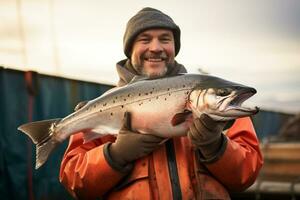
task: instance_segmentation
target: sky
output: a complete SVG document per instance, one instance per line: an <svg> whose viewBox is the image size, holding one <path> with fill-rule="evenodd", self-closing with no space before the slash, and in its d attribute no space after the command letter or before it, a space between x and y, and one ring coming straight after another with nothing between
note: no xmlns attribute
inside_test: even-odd
<svg viewBox="0 0 300 200"><path fill-rule="evenodd" d="M180 63L184 64L190 73L198 73L200 69L217 76L233 81L255 87L258 92L249 102L263 108L286 112L300 112L300 0L194 0L175 1L167 0L163 1L155 0L150 1L136 0L119 1L89 0L85 1L75 0L0 0L0 65L10 68L22 70L34 70L41 73L101 83L115 84L118 79L115 68L116 62L125 58L123 51L123 36L128 19L144 7L153 7L159 9L171 16L181 29L181 49L176 59Z"/></svg>

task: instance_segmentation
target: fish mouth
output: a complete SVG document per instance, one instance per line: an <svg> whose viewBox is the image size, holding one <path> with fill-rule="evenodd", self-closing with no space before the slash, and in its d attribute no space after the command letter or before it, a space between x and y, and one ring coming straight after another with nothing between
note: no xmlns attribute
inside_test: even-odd
<svg viewBox="0 0 300 200"><path fill-rule="evenodd" d="M225 109L224 110L226 113L235 116L242 116L253 115L259 112L259 108L257 106L253 107L246 107L242 105L245 101L254 95L257 91L253 88L246 88L248 89L243 89L237 92L231 97L231 101L229 101Z"/></svg>

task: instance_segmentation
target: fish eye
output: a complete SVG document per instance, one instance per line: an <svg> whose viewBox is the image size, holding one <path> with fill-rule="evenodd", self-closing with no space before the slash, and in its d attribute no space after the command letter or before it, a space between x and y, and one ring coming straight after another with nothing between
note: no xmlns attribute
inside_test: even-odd
<svg viewBox="0 0 300 200"><path fill-rule="evenodd" d="M231 92L231 90L227 88L220 88L216 90L216 95L221 96L226 96L230 94Z"/></svg>

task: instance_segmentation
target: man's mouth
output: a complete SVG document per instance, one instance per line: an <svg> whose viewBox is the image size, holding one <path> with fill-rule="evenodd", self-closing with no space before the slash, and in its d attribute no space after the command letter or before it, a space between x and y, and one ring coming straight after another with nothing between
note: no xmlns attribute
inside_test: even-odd
<svg viewBox="0 0 300 200"><path fill-rule="evenodd" d="M146 53L143 55L143 59L148 62L158 63L159 62L165 62L167 59L167 55L164 53L160 53L156 54L152 53Z"/></svg>
<svg viewBox="0 0 300 200"><path fill-rule="evenodd" d="M144 58L145 61L152 62L161 62L165 61L165 58Z"/></svg>

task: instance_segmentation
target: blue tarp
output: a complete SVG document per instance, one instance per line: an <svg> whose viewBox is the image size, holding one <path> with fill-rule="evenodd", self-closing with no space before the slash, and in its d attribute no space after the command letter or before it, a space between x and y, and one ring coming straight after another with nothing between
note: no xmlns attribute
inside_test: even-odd
<svg viewBox="0 0 300 200"><path fill-rule="evenodd" d="M269 139L278 135L278 132L285 122L293 116L295 115L293 114L283 113L271 111L263 110L262 109L259 113L251 117L256 131L258 136L261 141L264 140L269 140Z"/></svg>
<svg viewBox="0 0 300 200"><path fill-rule="evenodd" d="M60 162L67 145L67 141L61 145L55 151L44 166L37 170L34 169L35 159L35 148L30 140L27 136L17 130L17 127L22 124L28 122L29 104L29 97L25 82L25 73L20 71L4 69L0 67L0 105L1 109L0 124L0 193L1 199L34 199L29 195L33 195L35 199L71 199L67 192L59 182L58 178ZM71 113L78 102L94 98L101 94L113 86L103 85L49 76L38 74L33 74L33 88L36 94L33 97L33 112L32 121L63 117ZM29 177L32 172L32 186L30 186L31 181Z"/></svg>
<svg viewBox="0 0 300 200"><path fill-rule="evenodd" d="M26 86L25 77L25 72L15 70L5 69L0 67L0 106L1 110L0 123L0 193L1 199L72 199L58 180L59 168L62 157L67 145L67 141L57 149L50 157L46 164L37 170L34 169L35 159L35 149L28 137L17 130L18 126L29 121L30 105L30 97L33 101L32 118L33 121L63 117L71 113L77 103L84 100L93 99L112 87L108 85L78 81L57 77L49 76L33 73L31 87ZM252 118L259 137L261 139L277 134L278 130L290 115L267 111L262 111ZM29 94L34 94L31 98Z"/></svg>

